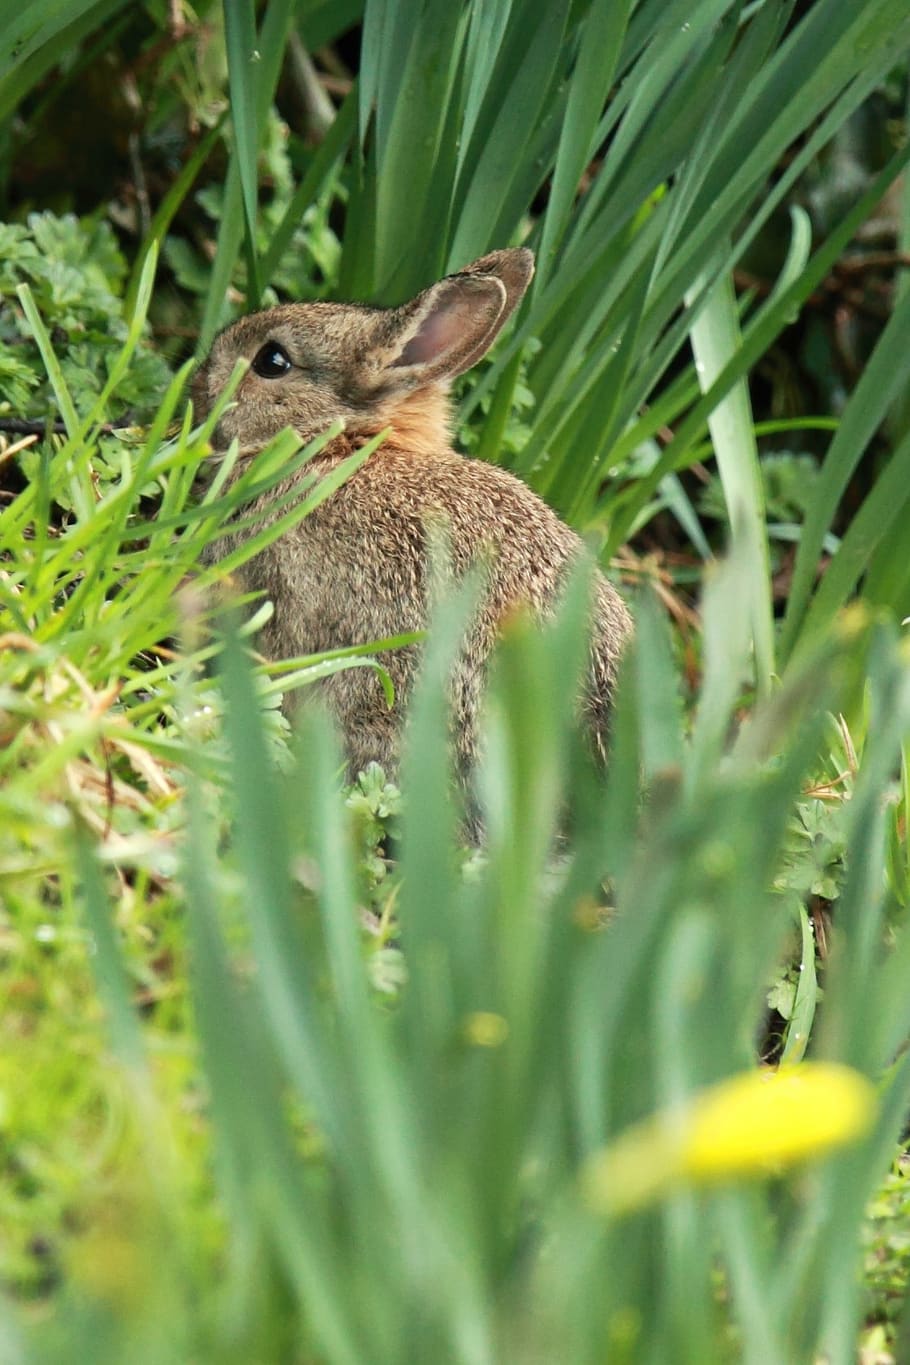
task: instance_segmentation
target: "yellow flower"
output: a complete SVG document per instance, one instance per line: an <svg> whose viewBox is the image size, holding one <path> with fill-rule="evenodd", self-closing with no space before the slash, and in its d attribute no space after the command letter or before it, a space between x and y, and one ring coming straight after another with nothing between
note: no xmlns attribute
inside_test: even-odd
<svg viewBox="0 0 910 1365"><path fill-rule="evenodd" d="M670 1187L681 1182L712 1183L739 1176L765 1175L852 1141L868 1130L875 1118L878 1100L873 1085L858 1072L839 1064L810 1062L776 1072L752 1071L734 1076L692 1097L686 1105L654 1115L633 1126L589 1160L582 1177L585 1200L597 1211L613 1216L638 1209L662 1197Z"/></svg>
<svg viewBox="0 0 910 1365"><path fill-rule="evenodd" d="M503 1044L508 1036L509 1028L507 1020L499 1014L486 1011L474 1011L464 1019L463 1032L464 1038L469 1045L479 1047L494 1048Z"/></svg>

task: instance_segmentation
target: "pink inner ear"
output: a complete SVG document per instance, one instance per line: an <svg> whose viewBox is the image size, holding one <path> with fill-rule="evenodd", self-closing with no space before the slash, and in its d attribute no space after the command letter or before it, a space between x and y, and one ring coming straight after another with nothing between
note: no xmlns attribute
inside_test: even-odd
<svg viewBox="0 0 910 1365"><path fill-rule="evenodd" d="M441 360L455 347L464 342L466 329L470 328L476 308L474 301L466 302L455 297L441 303L425 318L416 334L408 341L399 357L394 362L396 366L427 365Z"/></svg>

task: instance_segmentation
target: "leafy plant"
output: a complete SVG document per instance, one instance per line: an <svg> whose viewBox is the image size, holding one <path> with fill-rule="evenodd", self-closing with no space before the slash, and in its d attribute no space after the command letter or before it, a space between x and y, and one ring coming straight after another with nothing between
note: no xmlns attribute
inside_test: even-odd
<svg viewBox="0 0 910 1365"><path fill-rule="evenodd" d="M16 293L22 283L28 284L46 327L53 332L63 378L77 412L85 417L97 400L127 339L128 327L123 315L123 295L128 268L109 224L100 218L79 220L73 216L58 217L50 213L32 213L26 225L0 224L0 340L5 348L0 360L0 415L45 420L56 407L52 385ZM127 412L135 423L148 418L157 408L171 375L163 359L143 340L134 353L131 366L111 396L107 417L121 420Z"/></svg>

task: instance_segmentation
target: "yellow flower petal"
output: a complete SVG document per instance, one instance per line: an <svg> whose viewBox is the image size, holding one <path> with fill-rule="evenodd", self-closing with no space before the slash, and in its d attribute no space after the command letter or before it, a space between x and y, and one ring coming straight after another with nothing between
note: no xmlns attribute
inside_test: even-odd
<svg viewBox="0 0 910 1365"><path fill-rule="evenodd" d="M682 1181L700 1184L741 1176L762 1175L859 1138L872 1125L878 1105L874 1086L858 1072L842 1065L810 1062L774 1073L754 1071L737 1075L694 1096L686 1106L652 1116L633 1126L592 1159L583 1174L583 1191L588 1203L596 1210L613 1215L640 1208L662 1197L670 1187Z"/></svg>
<svg viewBox="0 0 910 1365"><path fill-rule="evenodd" d="M875 1089L866 1078L848 1067L825 1063L808 1063L774 1072L754 1072L735 1077L706 1092L695 1105L687 1146L685 1170L693 1178L771 1168L793 1162L851 1141L866 1132L875 1117L877 1102Z"/></svg>

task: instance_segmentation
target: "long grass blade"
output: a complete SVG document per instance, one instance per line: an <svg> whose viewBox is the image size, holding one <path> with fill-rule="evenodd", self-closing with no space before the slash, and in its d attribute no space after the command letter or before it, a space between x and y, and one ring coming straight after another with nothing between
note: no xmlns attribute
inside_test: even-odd
<svg viewBox="0 0 910 1365"><path fill-rule="evenodd" d="M892 315L846 409L825 460L818 490L809 509L797 552L781 638L782 657L786 658L794 649L804 629L817 564L823 548L824 537L832 523L838 505L866 447L907 382L908 364L901 360L910 354L910 298L905 294ZM876 541L878 529L875 518L892 510L876 488L874 509L864 515L865 530L854 533L853 546L872 531ZM837 602L863 569L865 560L854 561L855 572L847 577L846 556L836 577L845 586L839 593L826 588L828 602ZM900 474L896 470L889 481L893 491Z"/></svg>
<svg viewBox="0 0 910 1365"><path fill-rule="evenodd" d="M741 559L749 589L749 613L755 653L756 680L760 696L768 692L775 669L770 563L764 511L764 498L748 390L741 379L711 411L708 421L729 517L732 552ZM692 322L691 335L695 364L703 392L707 392L727 364L733 361L742 344L732 282L727 274L719 275L700 313Z"/></svg>

